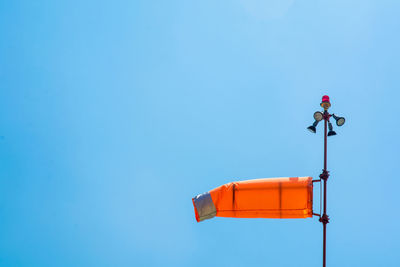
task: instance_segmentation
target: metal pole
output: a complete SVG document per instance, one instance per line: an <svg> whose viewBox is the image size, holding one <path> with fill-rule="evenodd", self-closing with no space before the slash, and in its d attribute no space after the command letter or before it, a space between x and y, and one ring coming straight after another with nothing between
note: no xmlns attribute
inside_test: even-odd
<svg viewBox="0 0 400 267"><path fill-rule="evenodd" d="M319 221L323 223L323 267L326 267L326 226L328 222L329 224L329 217L326 213L327 211L327 180L329 176L329 172L327 170L327 129L329 119L331 115L325 110L323 114L324 122L324 168L322 173L320 176L321 180L323 180L324 186L324 199L323 214Z"/></svg>
<svg viewBox="0 0 400 267"><path fill-rule="evenodd" d="M325 117L324 124L324 168L323 172L327 174L327 120ZM327 222L323 219L323 267L326 267L326 226ZM324 179L324 202L323 217L326 217L327 203L327 179Z"/></svg>
<svg viewBox="0 0 400 267"><path fill-rule="evenodd" d="M329 117L328 118L329 114L326 110L325 112L325 116L326 115L324 119L324 169L326 172L327 168L327 125ZM324 211L326 207L327 206L324 206Z"/></svg>

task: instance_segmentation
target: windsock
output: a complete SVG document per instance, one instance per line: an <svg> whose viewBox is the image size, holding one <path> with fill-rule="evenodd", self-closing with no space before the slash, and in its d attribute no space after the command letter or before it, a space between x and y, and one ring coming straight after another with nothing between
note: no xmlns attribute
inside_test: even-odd
<svg viewBox="0 0 400 267"><path fill-rule="evenodd" d="M312 177L289 177L285 178L276 178L258 179L227 183L208 192L198 195L192 199L197 222L216 217L253 218L303 218L312 217L313 189Z"/></svg>

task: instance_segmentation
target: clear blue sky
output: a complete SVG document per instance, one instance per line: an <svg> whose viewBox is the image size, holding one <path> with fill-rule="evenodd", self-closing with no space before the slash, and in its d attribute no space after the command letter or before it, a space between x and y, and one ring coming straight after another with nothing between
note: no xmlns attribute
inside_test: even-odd
<svg viewBox="0 0 400 267"><path fill-rule="evenodd" d="M398 125L400 45L400 3L396 1L296 1L292 0L174 1L50 1L1 1L0 9L0 266L321 266L322 227L317 218L298 220L248 219L217 218L196 224L191 197L230 181L269 177L318 176L322 168L322 126L314 136L305 129L313 122L312 113L319 109L322 95L329 94L333 112L346 117L346 124L337 131L338 135L329 139L329 185L328 266L399 266L399 169L400 129ZM316 197L314 209L320 208Z"/></svg>

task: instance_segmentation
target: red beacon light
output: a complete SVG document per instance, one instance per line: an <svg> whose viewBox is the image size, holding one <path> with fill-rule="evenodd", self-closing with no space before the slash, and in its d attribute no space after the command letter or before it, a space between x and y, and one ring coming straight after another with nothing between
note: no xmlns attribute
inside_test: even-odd
<svg viewBox="0 0 400 267"><path fill-rule="evenodd" d="M321 107L325 109L323 110L328 110L331 105L330 101L329 96L325 95L322 98Z"/></svg>

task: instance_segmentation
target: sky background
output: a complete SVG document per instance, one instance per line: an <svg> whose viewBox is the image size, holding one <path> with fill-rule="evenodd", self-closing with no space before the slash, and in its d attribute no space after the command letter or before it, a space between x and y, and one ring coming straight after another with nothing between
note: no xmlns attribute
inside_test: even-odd
<svg viewBox="0 0 400 267"><path fill-rule="evenodd" d="M400 1L298 1L292 0L172 1L0 1L0 266L322 266L322 226L316 217L296 220L216 218L199 223L195 219L191 197L232 181L260 178L298 176L318 176L323 166L323 138L321 125L313 135L305 129L313 122L313 113L318 110L322 95L327 94L331 97L331 112L346 117L346 122L328 142L328 168L331 173L328 186L328 213L332 219L327 228L327 266L399 266L399 170L400 129L398 121L400 42ZM319 187L314 189L314 210L319 211Z"/></svg>

